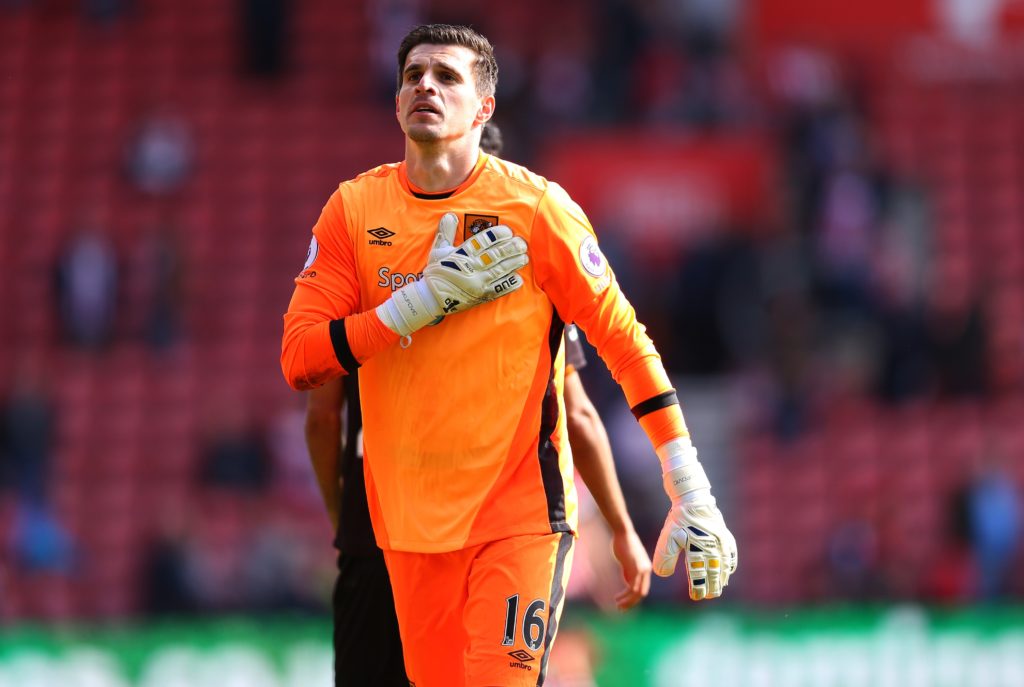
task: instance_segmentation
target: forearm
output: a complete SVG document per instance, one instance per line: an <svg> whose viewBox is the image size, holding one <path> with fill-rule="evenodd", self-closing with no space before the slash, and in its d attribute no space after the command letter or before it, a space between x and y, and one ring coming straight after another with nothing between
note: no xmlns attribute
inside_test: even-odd
<svg viewBox="0 0 1024 687"><path fill-rule="evenodd" d="M690 436L673 388L656 349L615 283L580 312L577 322L584 330L623 392L633 412L655 449L674 439Z"/></svg>
<svg viewBox="0 0 1024 687"><path fill-rule="evenodd" d="M283 371L290 385L297 390L313 389L335 378L352 372L374 355L396 343L399 337L382 323L375 309L338 319L325 319L310 313L289 313L285 318L286 334L283 341L281 361Z"/></svg>
<svg viewBox="0 0 1024 687"><path fill-rule="evenodd" d="M307 418L305 433L307 446L321 495L334 528L338 528L341 490L342 486L339 479L340 449L340 417Z"/></svg>
<svg viewBox="0 0 1024 687"><path fill-rule="evenodd" d="M616 473L609 439L605 428L596 410L583 391L578 375L573 374L566 377L566 394L568 409L568 434L576 468L599 508L604 518L613 532L624 533L631 531L633 526Z"/></svg>

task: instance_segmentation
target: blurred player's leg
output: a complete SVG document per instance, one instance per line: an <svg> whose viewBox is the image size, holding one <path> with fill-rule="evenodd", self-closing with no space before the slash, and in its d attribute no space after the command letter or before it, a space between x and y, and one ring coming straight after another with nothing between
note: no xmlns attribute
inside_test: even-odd
<svg viewBox="0 0 1024 687"><path fill-rule="evenodd" d="M334 593L335 686L340 687L356 687L367 685L378 687L408 687L409 682L405 674L402 646L386 567L382 554L354 556L341 554L339 558L339 574Z"/></svg>

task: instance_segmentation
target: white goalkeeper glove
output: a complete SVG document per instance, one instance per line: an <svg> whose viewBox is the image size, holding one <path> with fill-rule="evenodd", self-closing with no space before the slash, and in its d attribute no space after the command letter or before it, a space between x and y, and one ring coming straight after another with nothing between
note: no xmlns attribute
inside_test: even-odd
<svg viewBox="0 0 1024 687"><path fill-rule="evenodd" d="M653 560L653 571L660 576L667 577L673 573L681 554L686 565L690 598L696 601L720 596L738 562L736 541L728 529L710 491L710 484L697 458L696 450L688 438L680 438L665 443L656 450L662 464L664 485L672 504L659 538Z"/></svg>
<svg viewBox="0 0 1024 687"><path fill-rule="evenodd" d="M457 249L452 244L459 222L455 213L446 213L440 220L437 234L421 279L397 289L388 300L377 307L376 312L383 323L403 337L447 315L457 313L516 291L524 284L517 271L528 263L527 243L504 225L490 227L469 238Z"/></svg>

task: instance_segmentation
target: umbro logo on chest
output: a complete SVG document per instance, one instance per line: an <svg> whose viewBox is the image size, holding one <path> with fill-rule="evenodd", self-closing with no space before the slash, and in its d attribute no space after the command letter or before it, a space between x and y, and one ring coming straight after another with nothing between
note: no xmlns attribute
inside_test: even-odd
<svg viewBox="0 0 1024 687"><path fill-rule="evenodd" d="M396 233L384 227L379 227L367 230L367 233L373 237L368 241L369 245L390 246L394 245L388 239L396 235Z"/></svg>

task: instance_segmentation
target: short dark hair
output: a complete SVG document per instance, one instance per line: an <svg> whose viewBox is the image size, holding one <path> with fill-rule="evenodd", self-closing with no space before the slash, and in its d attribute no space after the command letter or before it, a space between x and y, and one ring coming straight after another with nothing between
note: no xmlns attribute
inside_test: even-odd
<svg viewBox="0 0 1024 687"><path fill-rule="evenodd" d="M413 48L422 44L449 45L459 45L472 50L477 56L473 69L478 95L494 95L498 77L498 67L493 47L486 37L467 26L443 24L419 25L410 31L402 40L397 55L398 66L397 87L401 89L406 59Z"/></svg>
<svg viewBox="0 0 1024 687"><path fill-rule="evenodd" d="M485 153L496 156L500 156L503 146L503 137L501 132L497 125L489 121L483 125L481 134L480 147Z"/></svg>

